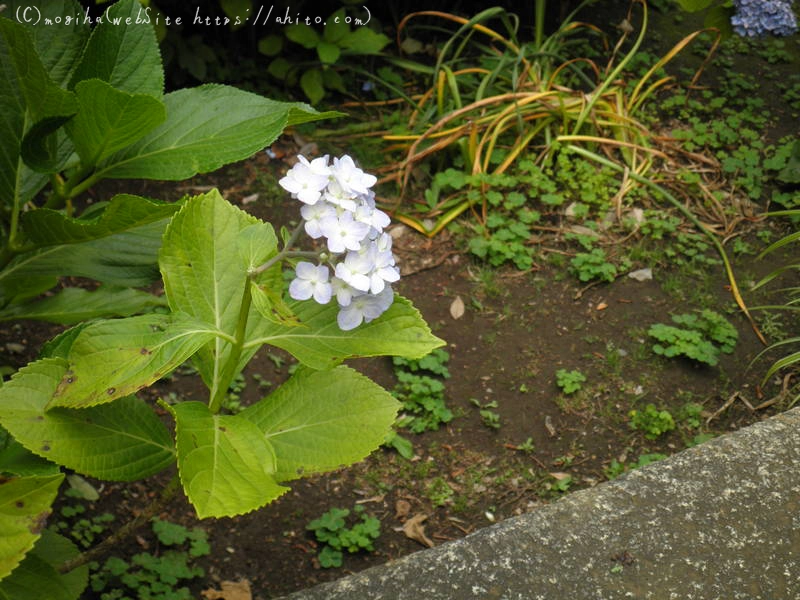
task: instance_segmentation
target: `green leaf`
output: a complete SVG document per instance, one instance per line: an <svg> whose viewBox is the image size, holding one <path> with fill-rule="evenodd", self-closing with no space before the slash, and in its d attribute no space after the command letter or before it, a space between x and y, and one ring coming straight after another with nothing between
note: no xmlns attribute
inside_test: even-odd
<svg viewBox="0 0 800 600"><path fill-rule="evenodd" d="M239 255L243 262L246 271L251 271L264 264L267 260L275 255L277 251L278 240L271 225L266 223L258 222L258 223L245 227L238 235L235 242Z"/></svg>
<svg viewBox="0 0 800 600"><path fill-rule="evenodd" d="M327 18L324 26L323 37L325 41L334 44L338 43L342 38L350 32L350 27L345 20L346 16L346 11L343 6Z"/></svg>
<svg viewBox="0 0 800 600"><path fill-rule="evenodd" d="M323 81L325 88L332 89L344 94L350 93L344 84L344 81L340 74L334 70L330 69L323 70Z"/></svg>
<svg viewBox="0 0 800 600"><path fill-rule="evenodd" d="M82 52L88 40L91 30L88 23L81 18L74 18L85 10L74 0L49 0L45 2L40 2L35 5L41 16L37 23L25 23L33 37L35 50L54 83L60 86L65 87L78 63ZM33 10L32 3L26 0L7 2L6 15L16 15L18 7L22 14L27 8L29 16ZM71 17L69 23L64 17Z"/></svg>
<svg viewBox="0 0 800 600"><path fill-rule="evenodd" d="M229 25L231 30L235 30L243 26L252 8L252 4L251 0L220 0L220 6L227 17L231 18L231 22ZM239 23L237 26L236 22L238 18Z"/></svg>
<svg viewBox="0 0 800 600"><path fill-rule="evenodd" d="M778 173L777 178L780 182L792 184L800 184L800 140L795 140L792 146L791 153L784 168Z"/></svg>
<svg viewBox="0 0 800 600"><path fill-rule="evenodd" d="M33 476L51 476L59 473L61 469L56 465L30 452L0 427L0 441L0 474L22 477Z"/></svg>
<svg viewBox="0 0 800 600"><path fill-rule="evenodd" d="M311 27L303 23L294 23L285 28L284 33L287 39L297 43L308 49L314 49L320 41L318 33Z"/></svg>
<svg viewBox="0 0 800 600"><path fill-rule="evenodd" d="M172 408L176 423L176 434L179 472L187 497L197 511L199 518L233 516L245 513L261 507L283 494L288 488L278 485L273 475L275 468L275 455L259 429L252 423L238 415L230 416L212 415L205 404L197 402L184 402Z"/></svg>
<svg viewBox="0 0 800 600"><path fill-rule="evenodd" d="M75 88L80 109L77 115L67 125L66 129L75 146L84 166L97 164L114 153L132 144L164 121L166 117L164 104L158 99L146 94L133 94L114 89L109 84L98 79L79 82Z"/></svg>
<svg viewBox="0 0 800 600"><path fill-rule="evenodd" d="M317 47L317 51L320 61L325 64L335 64L341 53L339 47L334 44L326 42L321 42Z"/></svg>
<svg viewBox="0 0 800 600"><path fill-rule="evenodd" d="M164 77L160 52L153 27L135 22L140 13L141 6L137 0L121 0L104 11L102 23L98 24L94 29L71 81L70 88L74 88L80 81L97 78L108 83L115 89L136 94L145 94L159 98L163 95ZM127 18L131 19L131 24L124 23Z"/></svg>
<svg viewBox="0 0 800 600"><path fill-rule="evenodd" d="M231 336L236 334L245 284L249 285L248 268L274 255L277 242L271 226L235 207L223 199L217 190L191 199L174 218L167 229L159 258L166 296L173 311L183 312ZM220 382L222 368L231 352L231 343L218 337L201 349L194 360L203 379L214 394ZM250 340L262 335L267 331L268 322L258 316L257 308L251 306L245 340ZM258 348L252 348L242 354L241 367L245 364ZM253 242L259 239L265 240L264 252L259 253ZM264 272L256 283L265 283L270 275ZM238 241L245 230L244 241L241 245Z"/></svg>
<svg viewBox="0 0 800 600"><path fill-rule="evenodd" d="M0 579L5 578L22 560L40 536L64 475L60 473L52 475L4 479L0 485Z"/></svg>
<svg viewBox="0 0 800 600"><path fill-rule="evenodd" d="M0 60L3 65L3 72L0 76L4 90L0 99L4 106L2 133L10 138L3 140L3 162L0 167L10 168L10 175L0 188L3 200L10 200L20 194L22 203L28 200L45 184L41 177L26 170L19 162L19 157L23 154L31 167L44 170L54 166L59 157L58 137L53 133L77 111L77 102L73 94L61 88L51 80L35 50L32 34L24 26L0 17Z"/></svg>
<svg viewBox="0 0 800 600"><path fill-rule="evenodd" d="M167 375L193 355L201 347L216 337L215 330L192 318L179 313L172 315L153 314L106 320L91 324L82 330L73 343L68 354L68 367L47 408L61 407L83 408L106 403L133 393Z"/></svg>
<svg viewBox="0 0 800 600"><path fill-rule="evenodd" d="M155 296L149 293L133 289L110 286L104 286L94 291L78 288L66 288L54 295L35 302L28 302L20 304L13 304L5 310L0 311L0 321L28 319L67 325L98 318L130 316L142 312L150 312L153 308L166 306L166 298Z"/></svg>
<svg viewBox="0 0 800 600"><path fill-rule="evenodd" d="M260 39L258 43L258 52L267 56L275 56L280 53L283 47L283 37L274 34L270 34Z"/></svg>
<svg viewBox="0 0 800 600"><path fill-rule="evenodd" d="M158 277L157 254L161 244L161 238L169 217L180 208L180 204L165 204L130 195L119 195L114 197L102 215L94 219L73 219L48 209L31 210L23 215L21 227L32 243L46 247L19 255L0 272L0 303L4 304L14 299L35 296L56 284L58 276L76 276L92 278L110 284L122 286L146 286Z"/></svg>
<svg viewBox="0 0 800 600"><path fill-rule="evenodd" d="M161 221L178 211L180 204L162 202L128 194L119 194L114 196L100 215L90 219L68 217L59 211L47 209L37 209L23 214L22 227L28 239L39 246L57 245L83 242L114 235L144 225Z"/></svg>
<svg viewBox="0 0 800 600"><path fill-rule="evenodd" d="M261 316L268 320L277 324L289 327L293 327L301 325L297 317L279 293L274 290L274 286L268 285L260 285L255 282L251 282L251 296L253 305Z"/></svg>
<svg viewBox="0 0 800 600"><path fill-rule="evenodd" d="M101 178L136 178L170 180L186 179L198 173L210 172L226 164L248 158L273 142L288 125L337 116L339 113L318 113L305 104L278 102L228 86L209 84L195 88L178 90L163 97L168 117L165 122L136 143L111 156L94 176Z"/></svg>
<svg viewBox="0 0 800 600"><path fill-rule="evenodd" d="M413 359L421 358L445 342L432 334L419 313L407 299L397 295L392 306L379 318L369 323L363 324L351 331L343 331L339 329L336 319L338 308L335 304L321 305L311 302L290 302L289 307L302 323L302 327L292 327L271 323L267 327L267 334L247 342L246 347L270 344L288 351L302 363L314 369L326 369L348 358L385 355L397 355Z"/></svg>
<svg viewBox="0 0 800 600"><path fill-rule="evenodd" d="M708 11L704 19L704 27L709 28L715 28L719 30L723 38L730 38L734 33L731 21L734 11L732 7L718 6L713 6Z"/></svg>
<svg viewBox="0 0 800 600"><path fill-rule="evenodd" d="M316 104L323 98L325 93L323 85L323 79L321 71L318 69L311 69L304 72L300 79L300 84L301 88L312 104Z"/></svg>
<svg viewBox="0 0 800 600"><path fill-rule="evenodd" d="M264 434L274 449L277 462L276 480L287 481L305 475L328 471L359 461L381 445L396 416L399 404L389 393L366 377L347 367L341 366L327 371L299 370L275 392L241 412L238 416L252 421Z"/></svg>
<svg viewBox="0 0 800 600"><path fill-rule="evenodd" d="M69 353L69 350L80 332L91 324L90 322L83 322L65 331L44 343L41 348L38 358L61 358L66 359Z"/></svg>
<svg viewBox="0 0 800 600"><path fill-rule="evenodd" d="M696 12L704 9L711 5L712 0L676 0L682 9L689 12Z"/></svg>
<svg viewBox="0 0 800 600"><path fill-rule="evenodd" d="M338 42L339 46L353 54L377 54L391 41L387 36L381 33L377 33L366 27L359 27L342 37Z"/></svg>
<svg viewBox="0 0 800 600"><path fill-rule="evenodd" d="M45 410L66 371L68 364L61 358L48 358L31 363L16 373L0 390L0 423L24 446L33 453L86 475L109 480L129 481L146 477L162 470L175 460L170 435L160 420L146 404L132 396L121 399L113 403L80 410L58 408Z"/></svg>
<svg viewBox="0 0 800 600"><path fill-rule="evenodd" d="M58 568L62 563L78 555L79 551L71 541L48 530L44 530L41 537L32 550L12 574L0 583L0 599L15 600L77 600L85 589L88 581L88 566L83 566L65 574L59 573Z"/></svg>
<svg viewBox="0 0 800 600"><path fill-rule="evenodd" d="M289 61L282 57L278 57L271 61L267 69L267 70L271 76L284 81L292 65Z"/></svg>

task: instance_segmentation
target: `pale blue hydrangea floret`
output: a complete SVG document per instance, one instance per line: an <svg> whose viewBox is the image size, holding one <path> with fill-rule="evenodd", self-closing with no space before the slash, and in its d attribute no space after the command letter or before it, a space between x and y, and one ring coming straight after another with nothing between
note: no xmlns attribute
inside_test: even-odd
<svg viewBox="0 0 800 600"><path fill-rule="evenodd" d="M327 304L334 296L340 308L336 321L342 330L349 330L376 319L392 305L394 295L390 285L401 277L392 252L392 237L383 230L391 223L389 216L376 207L372 187L377 181L376 177L361 170L348 155L330 161L327 155L310 161L298 155L298 162L278 183L302 203L301 212L306 233L314 239L324 238L329 254L324 257L326 264L315 265L309 262L298 262L289 290L290 297L297 300L313 299L320 304ZM332 278L329 267L333 269Z"/></svg>
<svg viewBox="0 0 800 600"><path fill-rule="evenodd" d="M741 36L755 37L769 34L779 36L786 36L794 34L797 30L797 20L791 5L794 0L734 0L736 12L731 19L734 31Z"/></svg>

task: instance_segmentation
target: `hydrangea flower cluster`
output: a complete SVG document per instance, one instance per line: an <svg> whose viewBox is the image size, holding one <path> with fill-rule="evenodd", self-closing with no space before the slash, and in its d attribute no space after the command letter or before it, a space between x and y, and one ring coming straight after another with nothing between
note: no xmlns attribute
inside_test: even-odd
<svg viewBox="0 0 800 600"><path fill-rule="evenodd" d="M786 36L791 35L797 31L797 20L791 5L794 0L734 0L736 12L731 19L734 31L739 35L753 37L769 34L780 36Z"/></svg>
<svg viewBox="0 0 800 600"><path fill-rule="evenodd" d="M383 230L390 222L389 216L376 207L372 187L377 181L376 177L359 169L347 154L330 162L328 155L310 160L299 154L298 161L278 183L303 203L301 210L305 232L314 239L324 238L328 251L320 255L320 264L302 261L296 265L295 276L289 287L289 295L296 300L312 299L321 304L327 304L335 296L340 308L337 318L338 327L346 331L377 318L391 306L394 296L391 286L400 276L392 250L392 237Z"/></svg>

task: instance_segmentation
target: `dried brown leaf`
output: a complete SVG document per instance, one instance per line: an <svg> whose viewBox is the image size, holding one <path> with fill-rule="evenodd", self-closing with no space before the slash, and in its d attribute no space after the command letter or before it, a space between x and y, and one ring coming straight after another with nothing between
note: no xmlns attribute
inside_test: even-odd
<svg viewBox="0 0 800 600"><path fill-rule="evenodd" d="M460 296L456 296L450 306L450 313L453 319L459 319L464 315L465 311L465 306L463 301Z"/></svg>
<svg viewBox="0 0 800 600"><path fill-rule="evenodd" d="M421 524L429 517L425 514L419 513L410 518L403 526L403 533L409 538L429 548L434 546L434 543L425 535L425 527Z"/></svg>
<svg viewBox="0 0 800 600"><path fill-rule="evenodd" d="M249 582L246 578L237 582L225 581L221 581L221 590L208 589L201 592L201 595L207 600L252 600L252 594Z"/></svg>

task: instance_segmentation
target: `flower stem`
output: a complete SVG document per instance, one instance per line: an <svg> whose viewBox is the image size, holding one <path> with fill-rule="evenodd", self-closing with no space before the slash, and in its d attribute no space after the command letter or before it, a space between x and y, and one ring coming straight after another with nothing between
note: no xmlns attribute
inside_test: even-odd
<svg viewBox="0 0 800 600"><path fill-rule="evenodd" d="M302 222L295 228L286 242L283 249L274 256L258 267L257 267L250 272L250 276L254 277L262 273L288 256L305 255L305 253L301 254L297 252L292 253L290 250L294 243L303 231L304 227ZM316 253L311 254L316 255Z"/></svg>
<svg viewBox="0 0 800 600"><path fill-rule="evenodd" d="M138 516L128 522L96 546L61 564L58 568L59 573L67 573L102 556L123 540L156 516L172 498L180 486L180 476L176 473L155 499L147 506L141 512Z"/></svg>
<svg viewBox="0 0 800 600"><path fill-rule="evenodd" d="M235 341L231 346L229 355L220 375L209 403L209 409L212 414L218 413L228 389L234 378L241 355L245 341L247 324L252 298L250 285L252 280L250 275L245 280L235 336Z"/></svg>

